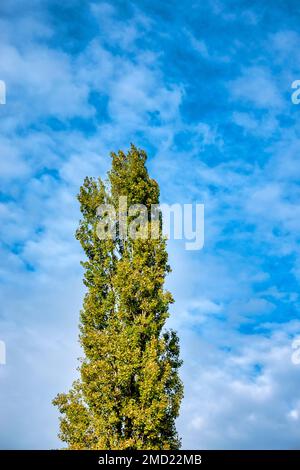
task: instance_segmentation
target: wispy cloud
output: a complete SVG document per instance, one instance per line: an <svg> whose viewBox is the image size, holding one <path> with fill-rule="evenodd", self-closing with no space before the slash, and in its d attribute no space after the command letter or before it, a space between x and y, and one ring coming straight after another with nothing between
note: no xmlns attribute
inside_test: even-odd
<svg viewBox="0 0 300 470"><path fill-rule="evenodd" d="M186 397L178 425L185 447L227 448L271 447L294 448L299 440L299 370L290 360L292 338L300 333L299 316L299 140L298 109L290 100L290 82L298 77L298 36L294 19L283 5L262 8L252 2L238 2L234 10L216 0L191 5L187 2L170 4L142 2L135 6L130 2L95 2L88 4L73 0L62 7L55 0L22 2L17 0L1 5L0 77L7 84L7 104L0 107L0 147L1 291L0 340L6 340L8 364L0 367L1 420L0 443L1 448L57 447L57 417L50 401L58 391L66 389L74 377L77 357L80 353L76 342L79 311L84 291L81 284L80 249L73 235L80 216L75 196L85 175L104 176L109 164L108 151L128 148L131 141L148 150L150 173L160 182L162 201L206 203L205 249L198 253L186 252L180 242L169 242L170 261L173 271L167 283L176 298L169 324L179 329L184 359L183 375Z"/></svg>

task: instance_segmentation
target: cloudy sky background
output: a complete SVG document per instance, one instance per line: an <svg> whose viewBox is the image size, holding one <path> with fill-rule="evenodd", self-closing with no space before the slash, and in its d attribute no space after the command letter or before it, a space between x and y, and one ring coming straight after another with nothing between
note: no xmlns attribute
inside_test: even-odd
<svg viewBox="0 0 300 470"><path fill-rule="evenodd" d="M62 446L57 438L58 416L50 402L57 392L66 391L74 378L78 355L78 318L84 292L80 262L83 256L74 234L80 216L76 196L84 176L104 176L110 164L109 151L128 148L131 141L149 153L148 168L161 186L162 203L205 203L205 248L198 252L186 251L182 241L169 242L170 261L173 271L167 281L175 299L169 324L178 330L181 342L185 396L178 424L184 448L300 448L300 367L291 362L293 339L300 335L299 302L300 258L300 144L299 107L291 103L291 83L300 77L300 6L298 0L258 1L117 1L105 2L14 0L0 5L0 79L7 83L7 104L0 107L0 180L1 264L0 339L7 344L7 365L0 365L0 448L56 448Z"/></svg>

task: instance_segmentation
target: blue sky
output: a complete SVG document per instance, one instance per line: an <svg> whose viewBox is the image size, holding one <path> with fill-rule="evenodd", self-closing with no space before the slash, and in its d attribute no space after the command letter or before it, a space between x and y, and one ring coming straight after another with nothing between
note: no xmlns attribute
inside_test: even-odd
<svg viewBox="0 0 300 470"><path fill-rule="evenodd" d="M7 346L7 365L0 365L0 448L57 448L58 415L50 402L57 392L67 390L73 380L80 350L77 343L79 311L84 293L80 263L83 255L73 235L80 216L76 196L84 176L104 176L110 164L109 151L128 148L131 141L148 152L148 169L161 185L162 202L205 203L205 247L199 252L185 251L183 241L169 241L170 262L173 269L167 284L176 299L168 325L177 328L181 341L185 395L178 426L185 448L215 449L246 448L300 448L300 367L291 362L293 339L299 336L300 224L299 107L291 102L291 83L300 77L300 5L296 0L260 1L123 1L105 2L14 0L0 5L0 79L7 83L6 105L0 105L0 159L1 281L0 338Z"/></svg>

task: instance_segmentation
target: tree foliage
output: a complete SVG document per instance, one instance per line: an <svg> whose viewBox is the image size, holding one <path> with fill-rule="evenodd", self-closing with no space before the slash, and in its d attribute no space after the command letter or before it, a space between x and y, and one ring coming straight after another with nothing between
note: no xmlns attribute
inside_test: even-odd
<svg viewBox="0 0 300 470"><path fill-rule="evenodd" d="M84 283L87 288L80 317L80 340L84 353L79 369L81 375L68 393L58 395L53 402L61 412L59 436L69 449L178 449L180 444L175 425L184 389L177 373L181 363L179 357L179 343L176 333L164 329L172 296L164 287L165 276L169 271L165 239L162 234L162 222L159 216L159 235L158 239L122 238L117 227L115 238L99 239L97 232L97 208L102 204L112 204L118 212L119 196L127 196L128 205L144 204L150 212L151 204L159 204L159 187L155 180L149 177L145 164L146 153L132 146L126 155L121 151L112 154L112 167L108 175L108 181L105 185L100 179L86 178L78 195L82 216L76 235L86 255L86 261L82 262L85 271ZM151 216L145 223L150 224Z"/></svg>

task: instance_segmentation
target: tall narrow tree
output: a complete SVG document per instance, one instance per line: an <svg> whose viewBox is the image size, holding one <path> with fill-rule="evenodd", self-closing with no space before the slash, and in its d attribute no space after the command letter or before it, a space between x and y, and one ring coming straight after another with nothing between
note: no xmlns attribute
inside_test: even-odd
<svg viewBox="0 0 300 470"><path fill-rule="evenodd" d="M69 449L176 449L181 446L175 426L183 393L183 387L178 375L180 365L178 337L174 331L165 331L164 327L172 297L164 288L165 275L170 271L167 259L166 243L162 233L161 213L158 219L158 238L121 236L121 225L116 223L116 237L99 237L99 206L111 203L118 215L120 198L126 196L128 205L144 204L151 215L151 205L159 205L159 187L155 180L149 177L145 164L147 158L145 152L132 146L128 153L112 153L112 168L108 175L108 183L86 177L78 197L83 217L76 233L86 255L84 280L87 290L80 318L80 340L84 353L80 368L80 379L75 382L68 393L58 395L53 402L61 412L59 436ZM147 230L152 219L150 214L146 221L139 221L135 229L141 230L143 223Z"/></svg>

